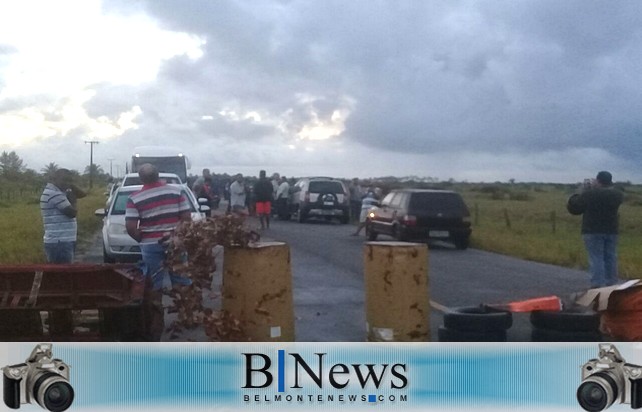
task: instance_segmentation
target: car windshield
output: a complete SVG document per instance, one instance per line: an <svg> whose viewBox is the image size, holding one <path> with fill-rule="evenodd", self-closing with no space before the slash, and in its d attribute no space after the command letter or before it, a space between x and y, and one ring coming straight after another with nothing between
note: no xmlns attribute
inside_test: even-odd
<svg viewBox="0 0 642 412"><path fill-rule="evenodd" d="M451 212L460 214L465 216L469 214L467 207L459 194L455 193L433 193L413 193L410 200L409 209L411 213L418 211L427 212L441 212L447 210Z"/></svg>
<svg viewBox="0 0 642 412"><path fill-rule="evenodd" d="M142 183L139 176L129 176L125 179L124 184L124 186L127 186L142 185ZM181 182L179 178L175 177L160 177L159 180L166 183L173 184L181 184Z"/></svg>
<svg viewBox="0 0 642 412"><path fill-rule="evenodd" d="M313 193L344 193L343 187L341 183L336 181L311 181L309 187L309 191Z"/></svg>
<svg viewBox="0 0 642 412"><path fill-rule="evenodd" d="M119 192L113 204L111 211L111 215L123 215L125 214L127 202L129 197L134 192L128 191L123 192ZM183 189L183 194L187 199L190 206L191 212L196 212L197 210L192 197Z"/></svg>

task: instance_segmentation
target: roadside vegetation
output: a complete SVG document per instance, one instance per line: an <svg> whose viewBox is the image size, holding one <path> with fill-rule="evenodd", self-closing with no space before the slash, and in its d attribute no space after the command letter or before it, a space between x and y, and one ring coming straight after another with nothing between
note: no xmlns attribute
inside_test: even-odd
<svg viewBox="0 0 642 412"><path fill-rule="evenodd" d="M39 200L49 174L60 168L53 162L45 166L38 172L25 166L19 156L14 152L1 152L0 157L0 234L0 264L28 264L45 262L45 258L42 241L44 231L40 211ZM105 186L108 176L98 167L93 167L93 188L86 197L78 200L78 247L80 251L102 225L102 220L94 215L95 210L105 206ZM89 185L89 166L83 174L76 172L75 182L85 190Z"/></svg>
<svg viewBox="0 0 642 412"><path fill-rule="evenodd" d="M43 235L43 228L39 205L39 194L33 196L15 200L10 203L0 201L0 233L4 234L0 239L0 264L20 264L41 263L45 262L45 258L42 241ZM78 200L78 247L81 251L100 228L102 224L102 220L94 215L95 210L105 206L105 197L102 190L92 190L87 197Z"/></svg>
<svg viewBox="0 0 642 412"><path fill-rule="evenodd" d="M494 185L496 186L463 187L461 192L470 207L473 226L472 246L478 248L530 260L586 270L587 258L580 233L581 223L581 216L570 215L566 209L566 200L577 188L572 186L548 185ZM620 276L624 278L642 278L642 256L639 252L642 241L642 187L619 183L618 187L625 192L625 201L620 210L619 265Z"/></svg>

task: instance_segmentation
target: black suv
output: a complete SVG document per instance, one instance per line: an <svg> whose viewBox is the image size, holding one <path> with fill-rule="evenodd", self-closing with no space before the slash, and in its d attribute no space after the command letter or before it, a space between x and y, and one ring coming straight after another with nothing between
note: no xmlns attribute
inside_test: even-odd
<svg viewBox="0 0 642 412"><path fill-rule="evenodd" d="M457 192L440 190L400 189L391 191L381 202L381 206L370 211L366 223L366 235L368 240L375 241L379 233L390 235L399 240L422 240L435 239L452 241L459 250L468 248L471 231L470 213L461 196Z"/></svg>

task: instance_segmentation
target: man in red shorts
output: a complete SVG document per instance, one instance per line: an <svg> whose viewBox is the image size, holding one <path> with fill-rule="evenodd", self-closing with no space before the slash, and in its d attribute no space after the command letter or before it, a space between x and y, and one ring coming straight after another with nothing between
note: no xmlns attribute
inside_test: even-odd
<svg viewBox="0 0 642 412"><path fill-rule="evenodd" d="M259 180L255 183L253 192L256 200L256 212L259 217L261 225L261 229L269 228L270 222L271 205L273 194L273 187L271 182L267 179L265 170L261 170L259 176Z"/></svg>

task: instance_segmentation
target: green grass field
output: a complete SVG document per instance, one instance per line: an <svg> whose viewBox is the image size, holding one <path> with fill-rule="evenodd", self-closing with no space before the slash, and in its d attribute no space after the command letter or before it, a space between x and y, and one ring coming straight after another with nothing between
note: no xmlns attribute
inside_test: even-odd
<svg viewBox="0 0 642 412"><path fill-rule="evenodd" d="M46 262L42 244L43 228L39 205L39 195L18 200L10 204L6 202L0 204L0 233L4 233L0 240L0 264L12 264L17 263L24 264ZM102 225L102 220L94 215L94 211L99 208L104 207L105 197L102 191L94 190L85 198L79 200L78 229L79 244L93 235Z"/></svg>
<svg viewBox="0 0 642 412"><path fill-rule="evenodd" d="M467 188L460 190L470 208L473 225L472 247L540 262L581 269L587 269L587 259L580 232L581 216L570 215L566 209L566 201L572 192L542 185L536 189L507 191L500 194L479 191ZM625 202L620 209L619 268L620 276L624 278L637 278L642 276L642 256L639 252L642 241L642 207L639 203L640 194L639 190L628 188L626 193Z"/></svg>

